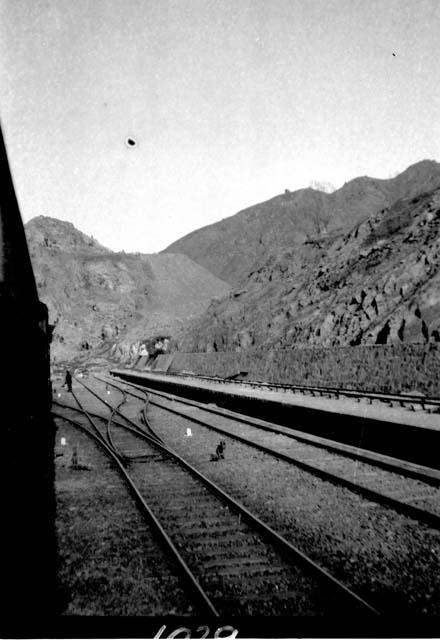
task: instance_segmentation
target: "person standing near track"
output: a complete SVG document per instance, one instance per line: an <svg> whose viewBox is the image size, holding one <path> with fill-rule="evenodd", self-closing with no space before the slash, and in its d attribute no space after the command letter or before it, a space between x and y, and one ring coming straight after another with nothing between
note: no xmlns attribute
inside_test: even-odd
<svg viewBox="0 0 440 640"><path fill-rule="evenodd" d="M72 392L72 378L71 374L69 370L67 370L65 378L65 385L67 385L68 391L71 392Z"/></svg>

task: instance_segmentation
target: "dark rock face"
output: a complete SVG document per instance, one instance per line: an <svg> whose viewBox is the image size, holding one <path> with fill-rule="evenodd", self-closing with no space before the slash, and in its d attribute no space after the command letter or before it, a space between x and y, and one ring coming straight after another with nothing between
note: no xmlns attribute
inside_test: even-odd
<svg viewBox="0 0 440 640"><path fill-rule="evenodd" d="M26 226L27 239L40 298L48 305L51 321L56 324L52 346L52 353L55 359L70 359L80 353L88 355L97 349L104 353L106 349L116 355L135 353L142 340L158 334L172 335L184 320L204 312L213 296L223 296L228 292L229 286L186 256L170 254L160 255L114 253L79 231L70 223L41 216L30 221Z"/></svg>
<svg viewBox="0 0 440 640"><path fill-rule="evenodd" d="M323 346L375 344L439 342L440 333L440 187L432 191L395 202L391 207L380 211L358 224L347 233L334 233L305 240L303 244L273 254L224 300L212 303L207 313L179 338L180 348L185 351L233 351L255 346L278 348L319 345Z"/></svg>
<svg viewBox="0 0 440 640"><path fill-rule="evenodd" d="M381 210L390 206L399 199L412 197L440 186L440 163L426 160L413 165L393 179L383 180L364 177L357 178L347 183L340 189L330 194L312 189L303 189L293 192L288 191L265 202L255 205L219 222L192 232L170 245L165 251L185 254L224 280L236 286L245 281L250 272L260 267L271 254L308 241L313 242L316 237L323 237L347 231Z"/></svg>

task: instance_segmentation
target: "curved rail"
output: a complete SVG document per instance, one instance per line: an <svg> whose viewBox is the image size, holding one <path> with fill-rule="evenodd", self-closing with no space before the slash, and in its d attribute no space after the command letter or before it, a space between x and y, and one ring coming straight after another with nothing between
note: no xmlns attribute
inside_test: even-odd
<svg viewBox="0 0 440 640"><path fill-rule="evenodd" d="M112 411L107 421L106 434L107 432L107 438L111 446L120 458L122 460L126 461L128 457L120 451L114 442L111 431L111 426L113 418L115 412ZM117 406L118 409L125 403L127 398L127 394L123 391L119 390L123 396L121 402Z"/></svg>
<svg viewBox="0 0 440 640"><path fill-rule="evenodd" d="M80 409L58 401L53 399L52 404L64 409L67 409L75 412L84 413L83 409ZM105 422L109 419L106 416L96 413L88 411L89 416L96 418ZM113 424L122 428L127 428L127 425L114 418L112 420ZM140 436L146 433L137 426ZM98 434L102 437L101 433ZM131 458L127 458L128 460Z"/></svg>
<svg viewBox="0 0 440 640"><path fill-rule="evenodd" d="M145 434L144 430L132 420L119 411L119 409L115 407L102 398L95 392L91 389L84 383L80 380L76 378L76 381L80 383L87 391L93 395L99 400L105 404L110 410L115 412L118 415L125 420L131 425L140 430L141 434ZM146 412L146 407L150 399L141 398L138 396L134 396L141 400L145 401L145 405L142 412L144 417L145 424L152 438L153 438L164 444L162 439L153 429L147 417ZM105 383L115 387L121 391L121 389L115 385L105 380L104 381ZM97 379L103 381L97 376L95 376Z"/></svg>
<svg viewBox="0 0 440 640"><path fill-rule="evenodd" d="M117 404L116 408L111 410L110 415L107 420L107 425L106 429L107 437L108 441L113 449L124 463L132 461L145 457L141 455L130 455L121 452L115 443L111 431L111 427L112 423L121 426L121 424L116 422L114 419L116 413L115 409L119 410L122 405L126 403L127 399L127 393L124 389L117 388L122 395L122 400Z"/></svg>

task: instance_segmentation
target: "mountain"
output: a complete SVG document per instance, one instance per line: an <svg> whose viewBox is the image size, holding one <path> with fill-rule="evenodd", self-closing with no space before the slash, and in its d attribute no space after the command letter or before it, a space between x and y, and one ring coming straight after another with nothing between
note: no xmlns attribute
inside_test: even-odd
<svg viewBox="0 0 440 640"><path fill-rule="evenodd" d="M55 360L68 360L79 354L111 353L124 360L135 354L141 342L169 336L177 339L181 350L238 350L249 346L290 347L297 345L350 345L378 343L439 341L439 215L440 163L425 161L415 164L391 180L358 177L331 194L311 189L285 193L180 239L158 255L114 253L67 222L39 215L25 226L40 298L47 303L55 328L52 352Z"/></svg>
<svg viewBox="0 0 440 640"><path fill-rule="evenodd" d="M345 232L337 232L295 244L285 250L279 249L244 279L240 287L232 291L227 298L212 303L205 314L179 336L179 348L185 351L236 351L250 346L283 348L318 345L326 346L371 344L440 342L440 187L417 196L398 200L391 206L378 211ZM377 195L376 185L364 178L345 185L341 191L354 194L355 199L371 187ZM386 187L395 189L394 193L410 193L414 187L399 176ZM424 166L415 166L423 174ZM412 167L409 176L415 175Z"/></svg>
<svg viewBox="0 0 440 640"><path fill-rule="evenodd" d="M348 231L356 225L402 198L410 198L440 186L440 164L434 161L425 160L413 165L393 179L385 180L363 177L352 180L331 194L311 189L304 189L279 195L265 202L255 205L219 222L199 229L174 242L163 251L174 253L183 253L222 279L234 285L239 285L251 271L257 268L273 253L297 245L301 245L310 238Z"/></svg>
<svg viewBox="0 0 440 640"><path fill-rule="evenodd" d="M231 287L185 255L167 254L136 254L114 253L74 227L71 223L40 215L29 221L25 227L32 262L40 298L49 306L50 321L56 325L51 352L56 359L70 359L80 351L86 352L98 347L102 350L117 343L120 355L124 355L132 344L158 335L171 336L183 322L203 312L213 297L226 295Z"/></svg>

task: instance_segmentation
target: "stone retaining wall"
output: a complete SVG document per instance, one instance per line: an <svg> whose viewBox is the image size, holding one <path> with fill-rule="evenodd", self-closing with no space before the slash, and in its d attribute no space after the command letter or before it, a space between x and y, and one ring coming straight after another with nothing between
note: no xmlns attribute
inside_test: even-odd
<svg viewBox="0 0 440 640"><path fill-rule="evenodd" d="M406 345L384 345L330 348L300 348L289 350L271 350L251 349L237 352L187 353L175 353L168 372L190 371L197 374L227 376L243 371L248 371L247 378L272 382L311 385L318 385L387 392L402 392L417 391L431 395L440 395L440 348L433 344L410 344Z"/></svg>

